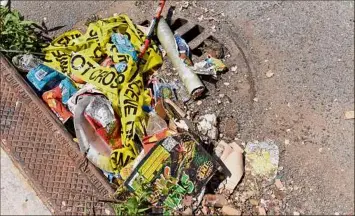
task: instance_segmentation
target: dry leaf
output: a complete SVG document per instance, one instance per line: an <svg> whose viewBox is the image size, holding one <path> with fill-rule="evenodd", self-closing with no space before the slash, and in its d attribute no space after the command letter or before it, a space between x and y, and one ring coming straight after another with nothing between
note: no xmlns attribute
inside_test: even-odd
<svg viewBox="0 0 355 216"><path fill-rule="evenodd" d="M276 179L275 182L275 186L280 190L284 190L284 186L280 179Z"/></svg>

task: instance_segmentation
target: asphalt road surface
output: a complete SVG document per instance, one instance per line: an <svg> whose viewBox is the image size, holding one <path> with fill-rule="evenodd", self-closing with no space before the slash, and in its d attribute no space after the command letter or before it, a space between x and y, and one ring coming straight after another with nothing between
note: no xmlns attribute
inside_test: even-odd
<svg viewBox="0 0 355 216"><path fill-rule="evenodd" d="M228 23L244 44L246 53L251 62L258 101L255 105L253 118L258 119L259 125L256 129L258 139L272 138L283 144L287 139L281 159L285 171L287 187L293 188L287 192L287 213L297 212L304 214L354 214L354 120L344 120L344 111L354 110L354 1L348 1L304 1L300 2L284 1L280 2L262 1L255 2L233 1L197 1L197 6L223 12ZM67 25L61 31L69 29L77 22L85 19L95 12L109 8L113 1L13 1L12 6L22 12L26 17L41 22L44 18L48 27ZM266 78L265 74L268 70L275 74L272 78Z"/></svg>

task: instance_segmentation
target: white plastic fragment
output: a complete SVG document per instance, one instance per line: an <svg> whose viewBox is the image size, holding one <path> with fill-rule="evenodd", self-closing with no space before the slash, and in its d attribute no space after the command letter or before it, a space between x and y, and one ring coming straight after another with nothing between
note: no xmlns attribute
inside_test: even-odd
<svg viewBox="0 0 355 216"><path fill-rule="evenodd" d="M218 130L216 126L217 126L217 118L215 114L207 114L203 116L200 116L199 118L200 122L198 123L197 127L200 132L204 135L206 135L211 139L217 139L218 137Z"/></svg>

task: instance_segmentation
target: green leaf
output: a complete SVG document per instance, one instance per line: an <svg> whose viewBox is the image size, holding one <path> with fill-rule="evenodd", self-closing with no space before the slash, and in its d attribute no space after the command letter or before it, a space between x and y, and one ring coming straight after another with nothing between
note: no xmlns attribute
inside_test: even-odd
<svg viewBox="0 0 355 216"><path fill-rule="evenodd" d="M142 213L150 209L150 207L146 207L148 208L139 209L138 212L138 213Z"/></svg>
<svg viewBox="0 0 355 216"><path fill-rule="evenodd" d="M36 22L25 20L20 22L22 25L28 25L29 26L34 24Z"/></svg>
<svg viewBox="0 0 355 216"><path fill-rule="evenodd" d="M13 14L10 13L6 15L4 20L4 24L5 26L8 22L13 20L14 18Z"/></svg>
<svg viewBox="0 0 355 216"><path fill-rule="evenodd" d="M137 200L133 197L132 197L128 199L127 202L127 208L132 209L136 209L138 207L138 203Z"/></svg>
<svg viewBox="0 0 355 216"><path fill-rule="evenodd" d="M16 20L20 20L22 18L19 12L15 10L14 9L13 13L15 17L16 18L18 19Z"/></svg>

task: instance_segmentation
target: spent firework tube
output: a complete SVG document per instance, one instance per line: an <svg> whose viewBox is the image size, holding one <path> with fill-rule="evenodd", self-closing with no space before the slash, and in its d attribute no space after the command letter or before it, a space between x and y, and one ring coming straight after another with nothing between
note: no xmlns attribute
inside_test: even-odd
<svg viewBox="0 0 355 216"><path fill-rule="evenodd" d="M157 31L157 35L159 40L163 47L166 51L169 58L173 65L176 69L181 79L192 98L196 99L198 97L202 94L205 88L198 76L189 69L184 62L180 59L178 50L176 48L175 38L170 28L164 19L160 19L158 24Z"/></svg>

